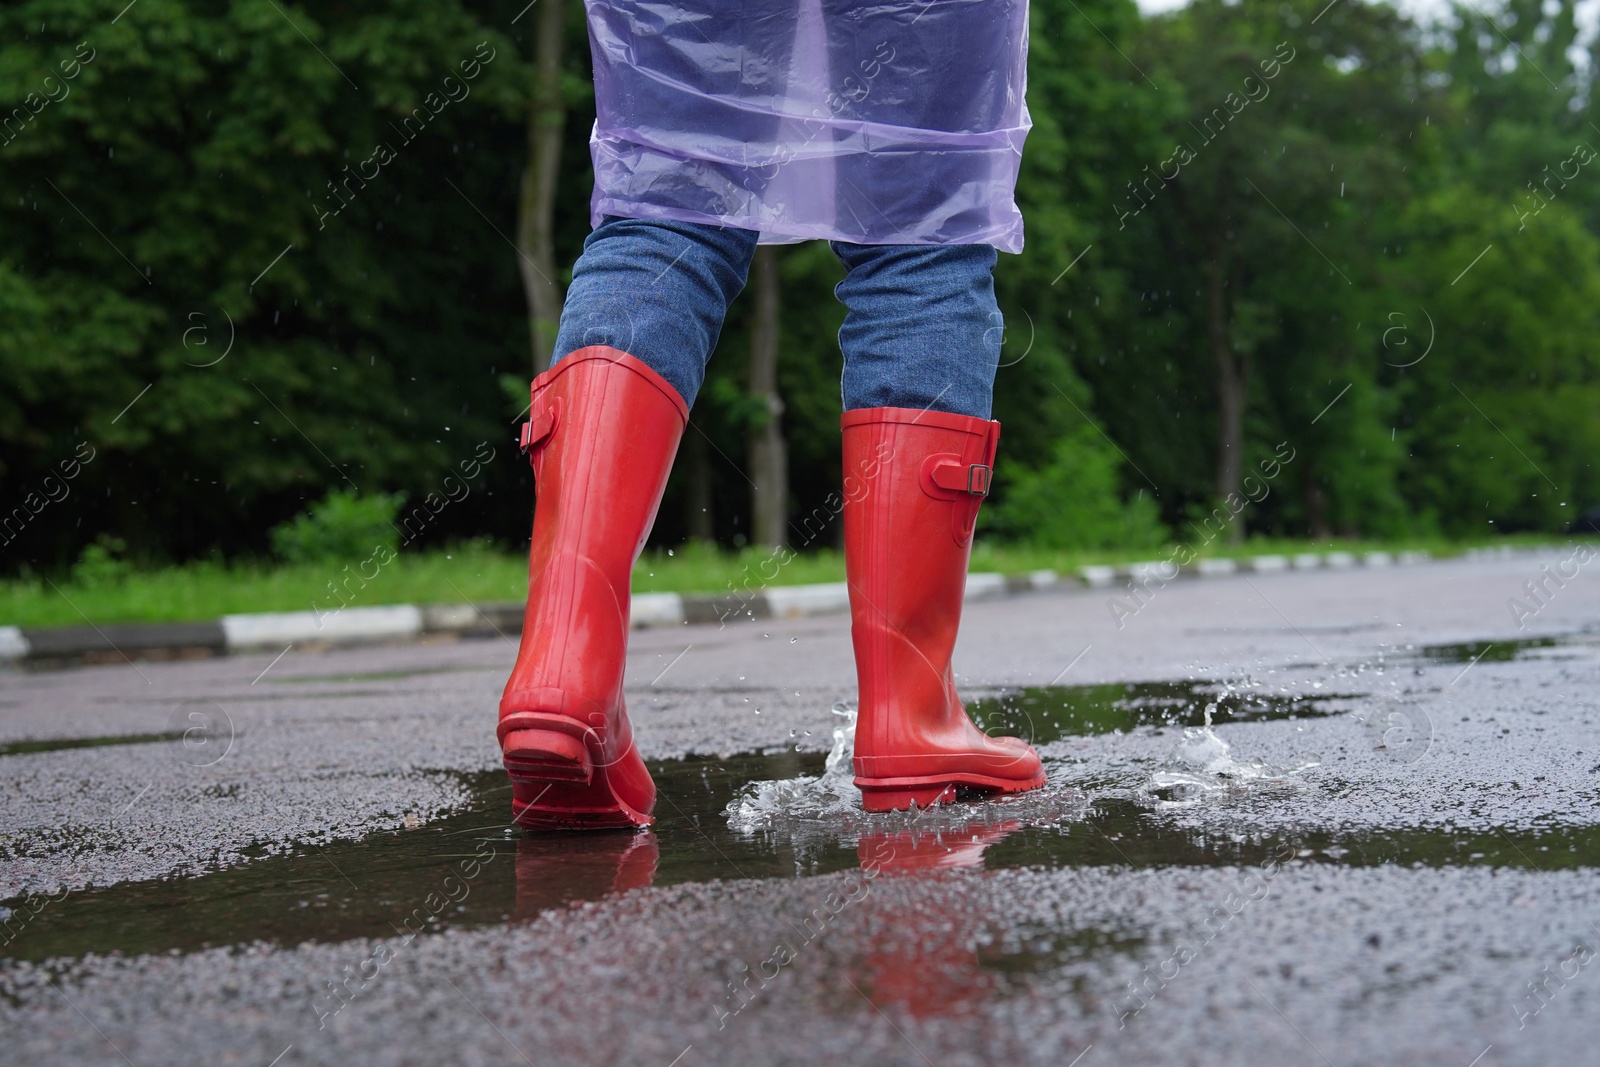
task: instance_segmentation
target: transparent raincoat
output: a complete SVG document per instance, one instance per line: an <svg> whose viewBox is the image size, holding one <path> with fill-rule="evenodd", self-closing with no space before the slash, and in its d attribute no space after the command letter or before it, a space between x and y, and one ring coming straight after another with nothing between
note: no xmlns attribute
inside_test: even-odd
<svg viewBox="0 0 1600 1067"><path fill-rule="evenodd" d="M1014 254L1022 249L1023 226L1013 193L1024 139L1031 124L1024 100L1027 0L586 0L599 115L590 142L596 180L591 207L595 224L604 215L720 224L759 230L763 244L826 238L855 243L924 244L987 243Z"/></svg>

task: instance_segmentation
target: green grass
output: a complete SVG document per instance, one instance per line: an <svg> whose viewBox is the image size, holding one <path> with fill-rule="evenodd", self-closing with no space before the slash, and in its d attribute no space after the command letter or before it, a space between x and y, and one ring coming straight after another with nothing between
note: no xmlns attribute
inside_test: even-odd
<svg viewBox="0 0 1600 1067"><path fill-rule="evenodd" d="M0 586L0 624L27 626L62 626L124 622L207 620L224 614L337 608L339 602L328 587L357 572L357 567L328 564L225 563L207 561L126 574L120 578L89 582L55 579L55 588L40 579L9 581ZM398 555L355 595L352 606L410 603L443 603L513 601L526 595L526 562L476 545L448 552ZM359 588L359 581L350 581L350 589Z"/></svg>
<svg viewBox="0 0 1600 1067"><path fill-rule="evenodd" d="M1567 539L1554 533L1504 536L1476 541L1453 541L1441 537L1380 540L1374 539L1320 539L1254 538L1234 545L1216 540L1208 544L1187 543L1199 558L1225 558L1242 559L1260 556L1343 551L1352 553L1424 551L1436 558L1448 558L1482 546L1541 546L1561 543ZM1168 560L1174 553L1175 545L1129 550L1116 549L1071 551L1038 549L1015 545L977 544L973 550L971 570L1016 573L1045 568L1068 574L1085 566Z"/></svg>
<svg viewBox="0 0 1600 1067"><path fill-rule="evenodd" d="M224 614L337 608L338 603L329 587L357 571L330 564L297 564L199 562L92 580L57 580L54 587L38 577L0 582L0 625L39 627L129 622L207 620ZM348 602L352 605L515 602L526 596L526 560L473 542L442 552L402 554L385 566ZM717 593L737 588L843 581L843 554L830 550L794 556L768 583L759 579L776 565L772 553L750 549L735 553L699 545L647 553L634 570L635 592ZM1172 549L1064 552L980 543L973 551L971 570L1016 573L1045 568L1068 574L1085 565L1167 559ZM1405 541L1321 541L1256 539L1237 546L1213 544L1202 555L1238 557L1316 551L1430 551L1436 558L1458 554L1473 545L1430 538ZM1563 540L1558 536L1501 537L1481 544L1550 544Z"/></svg>

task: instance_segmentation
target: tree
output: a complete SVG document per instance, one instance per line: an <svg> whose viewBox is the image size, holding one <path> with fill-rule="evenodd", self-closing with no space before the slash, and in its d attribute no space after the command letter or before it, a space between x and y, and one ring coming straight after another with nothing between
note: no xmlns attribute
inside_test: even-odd
<svg viewBox="0 0 1600 1067"><path fill-rule="evenodd" d="M1600 242L1585 230L1576 214L1555 203L1522 231L1498 199L1469 189L1443 189L1414 205L1406 224L1412 238L1405 256L1395 264L1396 284L1436 323L1437 337L1429 357L1393 373L1411 458L1402 475L1407 496L1435 528L1457 536L1520 530L1560 531L1586 503L1600 498L1600 474L1592 460L1600 451L1600 359L1591 340L1600 329Z"/></svg>
<svg viewBox="0 0 1600 1067"><path fill-rule="evenodd" d="M527 108L527 160L523 170L518 201L517 235L518 267L527 301L534 373L541 373L550 366L563 299L555 253L555 216L567 106L564 89L567 25L565 0L543 0L533 24L533 80Z"/></svg>
<svg viewBox="0 0 1600 1067"><path fill-rule="evenodd" d="M1032 5L1028 97L1034 125L1024 150L1016 197L1025 219L1027 247L1020 256L1001 255L996 271L996 291L1003 317L994 327L1002 342L993 416L1004 426L997 463L995 500L979 514L983 529L1002 536L1057 545L1108 544L1124 540L1108 514L1121 514L1127 498L1160 494L1173 484L1129 459L1134 444L1147 440L1150 398L1108 411L1101 391L1129 383L1142 392L1149 379L1147 367L1115 380L1100 373L1111 359L1131 350L1129 320L1136 297L1130 286L1128 258L1110 206L1115 176L1155 149L1161 99L1122 56L1138 27L1139 12L1131 0L1041 0ZM1055 514L1050 530L1034 529L1033 515ZM1111 475L1080 480L1071 474L1079 468Z"/></svg>
<svg viewBox="0 0 1600 1067"><path fill-rule="evenodd" d="M1263 6L1207 0L1144 24L1131 0L1034 0L1029 98L1034 119L1017 192L1029 228L1026 253L1002 258L996 273L1003 343L994 414L1006 427L985 534L1057 544L1131 543L1154 535L1150 499L1174 528L1287 444L1296 457L1240 519L1251 531L1313 534L1554 527L1600 488L1594 481L1597 375L1590 349L1600 189L1577 145L1600 146L1585 109L1597 63L1574 66L1572 0L1466 4L1444 32L1425 38L1386 6L1305 0ZM429 539L492 532L509 544L525 535L528 474L509 444L533 352L545 359L564 274L588 231L586 138L593 113L583 12L562 0L526 12L537 41L531 58L503 35L526 3L395 0L373 5L25 0L0 10L0 247L0 475L6 568L63 568L104 533L149 560L265 551L268 530L338 488L426 499L481 443L497 451L470 493L427 524ZM839 263L817 242L763 255L722 335L740 356L714 358L653 540L772 538L788 502L791 546L814 549L837 539ZM77 460L69 496L46 503L45 477ZM782 317L769 308L781 265Z"/></svg>
<svg viewBox="0 0 1600 1067"><path fill-rule="evenodd" d="M234 551L265 548L266 530L338 485L425 495L483 440L509 452L496 367L509 364L504 338L518 336L514 275L494 269L501 240L477 212L503 178L494 145L503 142L519 69L506 40L458 5L397 0L377 11L167 2L134 6L84 1L12 4L0 12L6 46L0 82L8 99L26 99L87 43L69 90L0 149L0 317L8 323L0 343L0 465L8 494L36 481L85 441L97 454L75 483L71 502L42 511L6 558L7 565L59 566L102 531L116 531L136 556L182 558L222 546ZM437 530L481 527L492 504L487 490L454 507ZM502 460L487 477L511 482L513 468Z"/></svg>
<svg viewBox="0 0 1600 1067"><path fill-rule="evenodd" d="M774 245L760 245L754 257L750 280L755 302L751 324L749 364L749 394L755 409L751 421L748 455L752 485L752 542L760 547L777 548L787 544L787 514L788 498L787 455L782 426L783 403L777 387L780 340L781 287L779 253Z"/></svg>
<svg viewBox="0 0 1600 1067"><path fill-rule="evenodd" d="M1377 371L1370 345L1355 335L1380 285L1368 247L1390 213L1409 196L1406 166L1418 161L1407 131L1422 124L1420 51L1413 28L1390 9L1365 5L1288 4L1271 8L1201 0L1182 11L1151 22L1135 56L1181 103L1166 114L1167 149L1132 175L1117 203L1119 218L1152 245L1133 272L1142 290L1161 295L1155 307L1189 332L1188 346L1168 332L1170 360L1192 366L1191 381L1210 385L1214 460L1210 492L1216 499L1248 497L1244 475L1273 443L1293 439L1302 471L1325 462L1328 428L1318 428L1319 410L1335 396L1325 383L1351 384ZM1254 514L1259 524L1291 507L1292 482L1284 482L1274 508ZM1324 525L1315 481L1309 481L1311 525Z"/></svg>

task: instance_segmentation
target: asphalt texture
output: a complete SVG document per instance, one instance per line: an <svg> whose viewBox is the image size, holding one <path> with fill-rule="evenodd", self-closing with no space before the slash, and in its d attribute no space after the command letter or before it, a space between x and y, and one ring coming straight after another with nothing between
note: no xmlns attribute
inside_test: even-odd
<svg viewBox="0 0 1600 1067"><path fill-rule="evenodd" d="M1600 577L1583 570L1519 627L1507 604L1566 552L1512 558L1151 583L1138 602L1119 589L1042 592L968 605L956 658L958 679L985 728L1020 732L1037 742L1051 777L1044 793L900 816L868 816L822 764L854 688L846 617L751 621L634 633L627 689L638 740L661 785L658 826L645 834L533 835L510 829L493 736L495 702L516 648L510 640L454 641L0 675L1 1064L40 1064L722 1064L1442 1064L1463 1067L1593 1061L1600 994Z"/></svg>

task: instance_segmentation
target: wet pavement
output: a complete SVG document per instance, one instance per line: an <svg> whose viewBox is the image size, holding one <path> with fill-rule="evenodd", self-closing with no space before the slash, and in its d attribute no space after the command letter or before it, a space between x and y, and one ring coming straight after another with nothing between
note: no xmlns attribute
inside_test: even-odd
<svg viewBox="0 0 1600 1067"><path fill-rule="evenodd" d="M1046 758L1050 787L1026 796L893 816L865 814L843 775L853 683L846 618L769 620L635 633L627 686L638 737L660 786L659 821L649 833L529 834L511 828L493 745L493 707L515 646L501 639L0 674L0 956L0 1063L126 1064L699 1063L1048 1064L1535 1064L1591 1061L1600 1023L1600 598L1589 574L1570 581L1520 631L1507 605L1555 554L1385 569L1175 581L1136 602L1118 589L1041 593L970 605L957 654L957 673L980 726L1030 737Z"/></svg>

